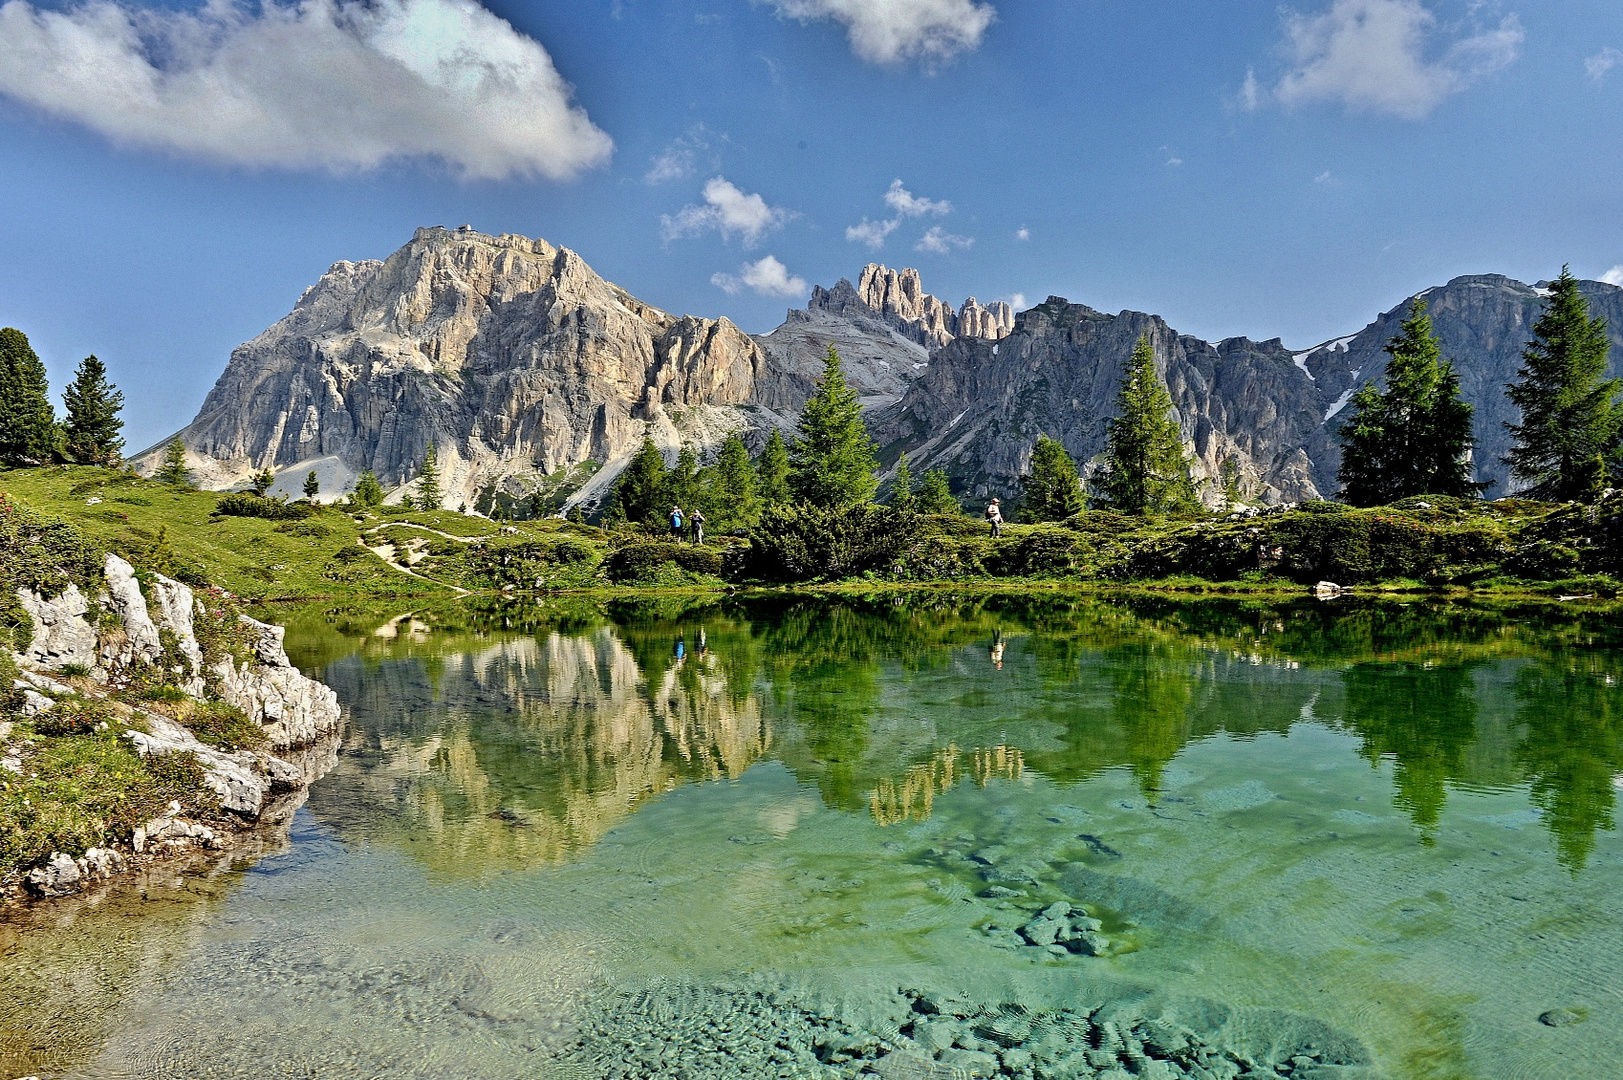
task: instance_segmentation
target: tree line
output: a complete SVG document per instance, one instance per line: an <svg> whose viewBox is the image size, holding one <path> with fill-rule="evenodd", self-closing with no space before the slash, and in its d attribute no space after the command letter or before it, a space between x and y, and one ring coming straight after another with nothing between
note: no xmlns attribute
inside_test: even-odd
<svg viewBox="0 0 1623 1080"><path fill-rule="evenodd" d="M63 392L65 415L60 422L50 399L46 369L22 331L8 327L0 329L0 461L20 465L65 462L104 465L121 461L123 448L121 412L124 396L108 379L104 364L93 354L80 363L71 382Z"/></svg>

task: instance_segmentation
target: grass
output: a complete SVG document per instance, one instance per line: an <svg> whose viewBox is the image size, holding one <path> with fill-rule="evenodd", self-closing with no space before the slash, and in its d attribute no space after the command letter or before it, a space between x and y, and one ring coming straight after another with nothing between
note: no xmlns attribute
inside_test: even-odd
<svg viewBox="0 0 1623 1080"><path fill-rule="evenodd" d="M172 754L143 760L122 732L129 729L109 703L63 698L49 714L61 734L45 735L29 722L20 723L11 735L11 749L22 757L22 773L0 772L0 881L20 869L39 864L58 851L76 857L113 839L128 840L134 829L157 815L173 800L196 805L202 777L201 767L190 755Z"/></svg>

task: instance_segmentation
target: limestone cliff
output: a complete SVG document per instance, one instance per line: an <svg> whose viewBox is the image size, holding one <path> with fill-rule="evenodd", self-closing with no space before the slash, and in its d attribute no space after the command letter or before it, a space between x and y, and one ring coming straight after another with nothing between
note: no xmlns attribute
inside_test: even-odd
<svg viewBox="0 0 1623 1080"><path fill-rule="evenodd" d="M597 275L576 253L538 239L437 228L418 229L412 241L382 262L338 262L306 293L287 317L237 350L194 421L180 433L201 481L225 487L268 465L299 480L314 467L328 492L341 492L361 470L371 469L389 486L411 481L430 442L439 448L448 505L473 504L477 489L516 474L553 475L587 461L613 464L628 458L647 433L665 447L714 444L745 422L735 407L751 400L765 360L759 345L728 321L674 316L643 303ZM159 446L137 460L150 470L162 453Z"/></svg>
<svg viewBox="0 0 1623 1080"><path fill-rule="evenodd" d="M997 341L964 337L938 350L901 402L875 415L870 425L892 459L899 449L909 452L915 473L930 468L946 469L958 490L977 498L1015 493L1039 433L1058 439L1083 464L1103 451L1109 417L1131 349L1141 335L1150 338L1194 461L1197 479L1220 478L1225 460L1237 467L1243 496L1254 501L1296 501L1333 490L1333 480L1315 462L1326 460L1330 444L1317 410L1319 390L1278 340L1258 343L1240 337L1213 344L1175 332L1158 316L1126 311L1114 317L1055 296L1017 317L1012 334ZM1220 485L1207 483L1209 497L1216 499Z"/></svg>

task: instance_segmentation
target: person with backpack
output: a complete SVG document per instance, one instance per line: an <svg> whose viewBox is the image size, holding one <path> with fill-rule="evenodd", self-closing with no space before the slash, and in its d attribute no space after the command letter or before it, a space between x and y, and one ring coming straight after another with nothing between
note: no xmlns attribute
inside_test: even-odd
<svg viewBox="0 0 1623 1080"><path fill-rule="evenodd" d="M702 545L704 541L704 526L706 519L700 510L694 509L688 517L691 529L692 542L696 545Z"/></svg>
<svg viewBox="0 0 1623 1080"><path fill-rule="evenodd" d="M673 506L670 515L670 529L673 539L679 542L683 539L684 531L684 515L679 506Z"/></svg>
<svg viewBox="0 0 1623 1080"><path fill-rule="evenodd" d="M992 538L1001 537L1001 527L1003 523L1000 507L999 499L992 498L985 512L985 516L990 524Z"/></svg>

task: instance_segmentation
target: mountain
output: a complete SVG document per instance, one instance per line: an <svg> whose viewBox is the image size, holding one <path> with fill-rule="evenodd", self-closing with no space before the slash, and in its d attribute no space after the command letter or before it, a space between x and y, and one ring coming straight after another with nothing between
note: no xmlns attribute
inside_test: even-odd
<svg viewBox="0 0 1623 1080"><path fill-rule="evenodd" d="M576 253L538 239L435 228L418 229L412 241L383 261L338 262L303 295L289 315L237 350L193 422L180 432L199 480L211 488L229 486L268 464L286 476L278 484L294 490L312 468L328 492L342 491L366 468L392 486L410 480L430 443L438 446L448 504L475 504L480 494L505 480L521 486L572 475L579 482L599 465L623 463L647 434L669 449L690 441L709 447L752 422L740 407L751 401L767 362L762 348L729 321L669 315L600 278ZM608 473L586 481L586 491L607 482ZM137 460L151 467L162 447Z"/></svg>
<svg viewBox="0 0 1623 1080"><path fill-rule="evenodd" d="M1104 450L1107 425L1126 364L1140 335L1150 338L1186 438L1194 445L1196 478L1219 478L1225 461L1233 461L1247 498L1274 502L1312 498L1334 487L1321 465L1331 450L1320 416L1321 391L1278 339L1260 343L1237 337L1213 344L1175 332L1161 317L1129 311L1113 316L1051 296L1045 302L1016 316L1012 333L998 341L959 338L937 350L901 401L877 413L869 424L889 460L906 449L915 473L931 468L946 469L957 490L978 498L1015 493L1039 433L1059 440L1082 463Z"/></svg>
<svg viewBox="0 0 1623 1080"><path fill-rule="evenodd" d="M180 434L203 486L227 488L268 464L279 473L277 490L296 492L312 468L326 493L338 494L367 468L395 488L410 483L430 442L438 446L448 503L486 509L499 491L511 500L537 490L557 504L597 506L646 433L672 457L684 443L709 453L735 431L757 447L772 428L790 428L821 374L826 347L837 345L888 463L908 451L915 472L943 467L960 493L975 499L1016 494L1038 433L1058 438L1084 466L1102 450L1123 368L1139 335L1150 337L1208 500L1218 501L1226 472L1248 502L1296 501L1334 494L1340 455L1335 432L1354 388L1385 373L1384 344L1396 334L1411 297L1358 331L1304 351L1241 337L1211 343L1179 333L1158 315L1126 311L1112 315L1055 296L1024 313L969 298L956 308L924 291L918 271L868 264L853 283L815 288L809 303L771 333L751 338L727 320L671 315L602 279L575 253L538 239L486 235L464 228L424 228L385 261L336 262L281 321L236 350L196 418ZM1513 378L1545 291L1501 276L1477 274L1425 291L1445 354L1455 361L1476 414L1478 476L1495 496L1507 491L1504 384ZM1584 282L1592 309L1613 327L1613 372L1623 365L1623 287ZM161 456L161 445L136 459L149 472Z"/></svg>

